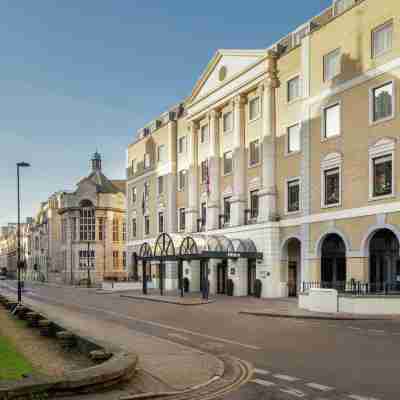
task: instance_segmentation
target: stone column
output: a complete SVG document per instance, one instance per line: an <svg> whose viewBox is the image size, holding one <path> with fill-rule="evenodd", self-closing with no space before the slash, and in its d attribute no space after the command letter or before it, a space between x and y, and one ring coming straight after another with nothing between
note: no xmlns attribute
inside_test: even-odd
<svg viewBox="0 0 400 400"><path fill-rule="evenodd" d="M166 204L166 213L167 211L166 220L166 232L172 233L177 231L177 219L176 204L177 182L177 124L175 120L170 120L168 124L168 161L170 162L171 168L170 172L165 176Z"/></svg>
<svg viewBox="0 0 400 400"><path fill-rule="evenodd" d="M246 100L243 96L239 95L234 98L234 116L233 139L233 195L231 201L231 224L234 226L244 225L244 211L246 207L246 196L245 175L247 168L246 169L245 152L245 145L244 124L245 120L244 107Z"/></svg>
<svg viewBox="0 0 400 400"><path fill-rule="evenodd" d="M209 186L210 190L207 205L207 217L206 226L207 230L219 229L220 199L220 174L219 139L219 121L220 113L214 110L209 113L209 135L210 139L209 144L208 160L209 176Z"/></svg>
<svg viewBox="0 0 400 400"><path fill-rule="evenodd" d="M264 82L263 103L263 125L261 149L262 149L262 188L259 193L259 221L262 222L274 220L276 216L276 198L277 194L276 183L276 117L276 90L279 86L279 81L277 75L277 57L275 53L270 50L267 60L267 74Z"/></svg>
<svg viewBox="0 0 400 400"><path fill-rule="evenodd" d="M189 125L188 146L189 163L188 178L188 207L186 210L186 231L190 233L191 232L197 232L198 204L198 147L197 142L198 128L198 124L192 121L191 121Z"/></svg>

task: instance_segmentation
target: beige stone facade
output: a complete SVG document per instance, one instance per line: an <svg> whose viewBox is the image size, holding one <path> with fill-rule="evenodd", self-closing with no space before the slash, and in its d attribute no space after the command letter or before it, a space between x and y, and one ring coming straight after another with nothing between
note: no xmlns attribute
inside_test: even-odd
<svg viewBox="0 0 400 400"><path fill-rule="evenodd" d="M400 130L399 82L400 72L400 4L397 0L345 2L349 6L342 11L339 1L266 50L219 50L210 62L187 99L141 130L137 139L128 149L128 258L143 241L151 242L160 232L193 234L199 231L206 236L223 235L229 239L252 239L263 256L263 261L257 263L257 277L262 283L264 297L274 297L297 293L302 282L315 281L343 285L354 281L371 284L379 291L385 284L397 285L400 280L399 244L400 234L399 192L400 162L399 134ZM238 293L245 293L251 284L244 272ZM149 185L148 195L143 195L143 182ZM164 181L161 194L158 188L160 177ZM180 208L186 217L182 226ZM237 269L233 260L228 263Z"/></svg>

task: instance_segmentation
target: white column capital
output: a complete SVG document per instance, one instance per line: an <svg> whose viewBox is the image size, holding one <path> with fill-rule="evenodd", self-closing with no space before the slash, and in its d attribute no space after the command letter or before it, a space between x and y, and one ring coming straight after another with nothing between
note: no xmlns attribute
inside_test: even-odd
<svg viewBox="0 0 400 400"><path fill-rule="evenodd" d="M221 114L222 113L218 110L212 109L214 110L211 110L208 114L208 118L213 120L220 118Z"/></svg>
<svg viewBox="0 0 400 400"><path fill-rule="evenodd" d="M240 108L244 106L246 104L247 100L246 96L245 96L242 94L238 94L233 98L233 102L234 106Z"/></svg>

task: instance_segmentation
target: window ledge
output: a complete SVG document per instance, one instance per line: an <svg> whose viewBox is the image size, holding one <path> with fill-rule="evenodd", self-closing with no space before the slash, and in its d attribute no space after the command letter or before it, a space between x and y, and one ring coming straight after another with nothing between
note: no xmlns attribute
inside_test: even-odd
<svg viewBox="0 0 400 400"><path fill-rule="evenodd" d="M259 163L251 164L249 162L248 167L249 169L257 167L261 165L261 162L257 162Z"/></svg>
<svg viewBox="0 0 400 400"><path fill-rule="evenodd" d="M381 123L384 123L393 120L395 118L395 114L394 112L391 116L380 119L375 121L371 120L369 125L371 126L375 126Z"/></svg>
<svg viewBox="0 0 400 400"><path fill-rule="evenodd" d="M292 216L299 215L303 212L300 210L296 210L298 211L285 211L285 215L288 216Z"/></svg>
<svg viewBox="0 0 400 400"><path fill-rule="evenodd" d="M295 104L304 100L303 96L301 94L300 96L295 98L295 99L288 101L287 99L286 104L289 106Z"/></svg>
<svg viewBox="0 0 400 400"><path fill-rule="evenodd" d="M227 177L232 175L234 173L232 171L228 173L224 173L223 176L223 177Z"/></svg>
<svg viewBox="0 0 400 400"><path fill-rule="evenodd" d="M251 124L261 119L261 114L259 114L259 115L255 117L252 119L248 119L248 124Z"/></svg>
<svg viewBox="0 0 400 400"><path fill-rule="evenodd" d="M338 203L326 205L324 204L321 205L321 209L326 209L337 208L341 207L341 203L340 202Z"/></svg>
<svg viewBox="0 0 400 400"><path fill-rule="evenodd" d="M340 133L327 137L325 135L321 137L321 143L327 142L333 140L337 139L343 135Z"/></svg>
<svg viewBox="0 0 400 400"><path fill-rule="evenodd" d="M284 155L285 157L289 157L301 154L302 152L303 151L300 150L291 152L286 151Z"/></svg>
<svg viewBox="0 0 400 400"><path fill-rule="evenodd" d="M392 199L396 198L396 195L392 193L391 194L379 196L370 196L368 200L369 202L383 200L388 199Z"/></svg>
<svg viewBox="0 0 400 400"><path fill-rule="evenodd" d="M227 135L233 132L233 128L230 129L226 131L223 131L223 135Z"/></svg>

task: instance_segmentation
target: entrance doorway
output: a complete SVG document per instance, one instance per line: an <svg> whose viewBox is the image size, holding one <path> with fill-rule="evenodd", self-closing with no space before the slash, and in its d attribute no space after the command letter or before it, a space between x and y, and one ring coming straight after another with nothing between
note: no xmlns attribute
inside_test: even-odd
<svg viewBox="0 0 400 400"><path fill-rule="evenodd" d="M321 256L321 287L328 288L334 288L338 290L345 290L346 282L346 248L343 240L338 234L330 234L326 236L322 245Z"/></svg>
<svg viewBox="0 0 400 400"><path fill-rule="evenodd" d="M200 263L200 291L203 292L205 288L204 286L208 281L208 261L204 260L201 260Z"/></svg>
<svg viewBox="0 0 400 400"><path fill-rule="evenodd" d="M397 238L393 232L387 229L381 229L375 233L370 242L370 281L371 291L396 290L400 290L400 271L399 248L399 243Z"/></svg>
<svg viewBox="0 0 400 400"><path fill-rule="evenodd" d="M289 261L288 264L288 296L291 297L296 297L298 288L297 287L297 270L298 266L297 265L297 261Z"/></svg>
<svg viewBox="0 0 400 400"><path fill-rule="evenodd" d="M222 262L217 265L217 293L220 294L226 294L227 292L228 271L228 269L227 260L223 260Z"/></svg>
<svg viewBox="0 0 400 400"><path fill-rule="evenodd" d="M250 259L248 261L248 295L251 296L255 296L255 291L256 271L256 260Z"/></svg>

